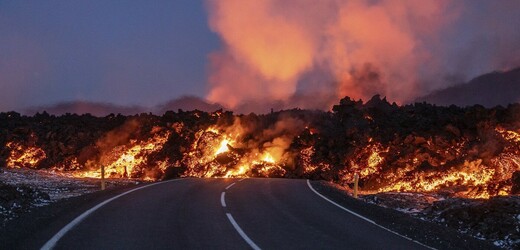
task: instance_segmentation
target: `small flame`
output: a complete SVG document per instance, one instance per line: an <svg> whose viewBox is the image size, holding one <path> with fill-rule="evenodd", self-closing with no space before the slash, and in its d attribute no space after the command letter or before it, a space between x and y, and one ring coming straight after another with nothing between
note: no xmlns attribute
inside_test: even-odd
<svg viewBox="0 0 520 250"><path fill-rule="evenodd" d="M228 144L230 143L229 140L225 139L220 143L220 145L216 152L215 151L215 156L222 153L229 151Z"/></svg>
<svg viewBox="0 0 520 250"><path fill-rule="evenodd" d="M276 161L270 153L266 152L266 154L265 152L262 158L262 161L269 163L270 163L274 164Z"/></svg>
<svg viewBox="0 0 520 250"><path fill-rule="evenodd" d="M250 167L248 167L241 165L238 169L234 170L230 170L226 173L224 177L226 178L237 177L244 177L249 168Z"/></svg>
<svg viewBox="0 0 520 250"><path fill-rule="evenodd" d="M504 139L517 143L520 143L520 134L517 132L509 130L499 127L498 127L494 130L497 132L502 135Z"/></svg>

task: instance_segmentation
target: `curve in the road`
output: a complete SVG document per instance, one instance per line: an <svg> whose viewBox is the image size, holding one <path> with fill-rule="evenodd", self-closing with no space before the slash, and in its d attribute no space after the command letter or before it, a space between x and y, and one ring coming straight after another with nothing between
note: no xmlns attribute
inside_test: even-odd
<svg viewBox="0 0 520 250"><path fill-rule="evenodd" d="M156 183L130 190L107 200L86 211L57 232L41 249L82 249L115 248L135 249L152 248L207 248L240 249L249 247L254 249L267 248L295 248L299 249L332 248L370 248L405 249L432 248L380 225L373 221L338 204L316 191L308 180L270 179L239 179L185 179L181 182L175 180Z"/></svg>
<svg viewBox="0 0 520 250"><path fill-rule="evenodd" d="M239 234L253 250L259 250L262 249L252 241L242 229L235 220L231 214L232 213L226 212L226 215L232 225ZM224 209L226 207L225 196L226 192L224 190L221 194L221 204ZM225 190L229 190L232 186L236 184L236 182L233 182L225 188ZM245 179L242 179L238 181L242 181Z"/></svg>
<svg viewBox="0 0 520 250"><path fill-rule="evenodd" d="M112 201L126 195L136 191L156 185L168 182L177 181L181 179L174 179L176 180L171 180L163 182L159 182L136 188L125 192L106 200L86 211L77 217L69 223L59 231L41 247L41 250L49 250L54 248L56 244L64 235L78 224L95 211Z"/></svg>
<svg viewBox="0 0 520 250"><path fill-rule="evenodd" d="M237 185L226 193L226 209L238 223L247 236L259 246L266 249L277 248L306 249L326 248L333 249L378 249L382 248L389 249L430 249L432 248L395 233L357 214L345 213L345 209L338 209L339 204L334 205L327 200L317 199L316 193L312 192L306 180L268 179L249 179L246 183Z"/></svg>
<svg viewBox="0 0 520 250"><path fill-rule="evenodd" d="M226 213L226 215L231 223L235 229L246 242L250 246L255 250L260 250L260 249L247 235L241 228L238 224L234 219L230 213Z"/></svg>
<svg viewBox="0 0 520 250"><path fill-rule="evenodd" d="M310 189L317 195L330 203L343 210L353 215L366 221L379 227L380 228L399 236L405 239L409 240L427 248L432 249L437 249L424 244L420 242L406 236L400 234L394 231L383 226L378 224L372 220L369 219L340 205L321 194L313 188L309 180L307 180L307 184Z"/></svg>

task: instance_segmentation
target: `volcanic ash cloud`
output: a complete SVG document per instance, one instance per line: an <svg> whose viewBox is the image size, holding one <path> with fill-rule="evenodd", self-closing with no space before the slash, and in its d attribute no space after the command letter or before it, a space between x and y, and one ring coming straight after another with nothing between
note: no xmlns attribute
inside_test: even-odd
<svg viewBox="0 0 520 250"><path fill-rule="evenodd" d="M520 40L511 36L500 36L510 29L492 29L488 26L481 26L485 30L467 29L463 26L481 19L492 20L502 27L512 26L502 19L494 18L494 14L486 15L471 2L442 0L430 1L357 0L353 1L333 0L314 1L310 0L296 0L292 1L266 0L251 1L231 0L224 1L206 0L210 28L220 36L223 42L222 49L209 55L210 67L208 99L234 109L247 102L267 103L266 101L290 102L291 98L306 92L335 94L330 104L347 95L356 99L368 99L375 94L380 94L398 102L403 103L434 89L444 86L442 78L455 74L464 75L475 71L471 60L466 60L466 68L462 70L454 58L462 58L464 53L459 43L470 42L479 37L486 29L490 36L503 37L506 41ZM480 42L480 47L471 49L474 53L500 58L481 61L484 56L475 56L480 62L477 67L480 71L493 70L507 62L514 62L514 55L493 52L493 47ZM309 86L307 78L311 75L329 75L323 82ZM493 5L487 4L491 8L498 9ZM516 18L513 23L520 20Z"/></svg>

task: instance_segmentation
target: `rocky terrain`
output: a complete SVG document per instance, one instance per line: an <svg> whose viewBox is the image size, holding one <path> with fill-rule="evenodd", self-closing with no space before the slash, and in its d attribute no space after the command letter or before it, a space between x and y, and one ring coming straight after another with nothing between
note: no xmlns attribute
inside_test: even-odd
<svg viewBox="0 0 520 250"><path fill-rule="evenodd" d="M20 215L28 213L39 208L61 200L84 195L95 192L100 190L100 179L78 178L53 171L43 170L21 169L0 169L0 228L4 226L8 222L19 217ZM106 179L106 189L115 189L113 188L143 183L139 180L122 179Z"/></svg>
<svg viewBox="0 0 520 250"><path fill-rule="evenodd" d="M455 229L459 232L470 235L476 238L491 241L495 246L515 249L520 247L520 196L503 196L493 197L488 200L484 199L473 199L446 197L438 194L409 193L380 193L360 197L364 201L388 208L392 208L399 211L409 214L420 219L436 223L440 225Z"/></svg>
<svg viewBox="0 0 520 250"><path fill-rule="evenodd" d="M426 102L446 106L452 105L463 106L471 106L476 104L480 104L486 107L492 107L500 105L505 106L512 103L516 103L520 101L520 68L516 68L508 71L498 71L482 75L471 80L465 83L459 84L443 89L434 92L422 97L416 99L417 102Z"/></svg>
<svg viewBox="0 0 520 250"><path fill-rule="evenodd" d="M211 113L200 111L167 111L161 116L145 113L128 116L110 114L104 117L70 114L55 116L45 112L30 116L23 116L15 112L0 113L0 168L4 171L15 169L29 169L54 172L69 178L100 178L102 165L106 178L121 179L157 180L180 177L268 177L303 178L329 181L350 189L354 174L359 174L359 185L367 201L405 211L481 238L485 238L501 246L509 247L518 244L518 196L520 189L520 104L513 104L506 107L485 108L479 105L463 108L454 106L440 107L424 103L401 106L375 95L371 100L365 102L344 98L329 112L293 109L263 114L236 115L231 112L219 110ZM17 186L14 190L4 178L1 186L10 207L33 207L52 199L52 193L39 189L30 190ZM33 206L11 201L19 196L32 197ZM408 206L398 205L411 193L420 195Z"/></svg>

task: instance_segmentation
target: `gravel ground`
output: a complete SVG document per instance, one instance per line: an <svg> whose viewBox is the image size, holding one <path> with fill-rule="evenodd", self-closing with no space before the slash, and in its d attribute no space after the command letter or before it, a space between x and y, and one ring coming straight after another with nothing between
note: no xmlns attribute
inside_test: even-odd
<svg viewBox="0 0 520 250"><path fill-rule="evenodd" d="M65 198L41 207L34 208L25 213L19 214L16 218L9 221L0 229L0 240L1 244L0 249L38 249L58 231L85 211L106 200L114 196L143 184L132 185L118 185L106 190L89 193L80 196Z"/></svg>
<svg viewBox="0 0 520 250"><path fill-rule="evenodd" d="M40 207L43 207L64 199L80 196L100 190L100 180L87 178L73 178L71 174L66 174L45 170L19 169L0 169L0 228L10 221L22 215ZM141 181L126 179L107 179L106 182L107 189L112 189L124 186L139 184Z"/></svg>
<svg viewBox="0 0 520 250"><path fill-rule="evenodd" d="M520 249L520 196L499 196L488 199L469 199L445 196L438 194L410 193L381 193L377 194L365 195L361 197L364 201L381 206L407 213L417 218L430 221L443 226L455 229L460 232L481 239L491 242L495 245L503 248L514 249Z"/></svg>

